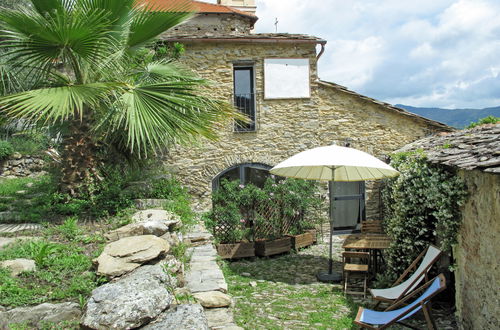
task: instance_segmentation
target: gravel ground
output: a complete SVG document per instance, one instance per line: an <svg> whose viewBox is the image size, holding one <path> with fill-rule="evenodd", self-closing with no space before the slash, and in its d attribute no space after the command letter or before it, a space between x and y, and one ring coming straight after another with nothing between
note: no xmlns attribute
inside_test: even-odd
<svg viewBox="0 0 500 330"><path fill-rule="evenodd" d="M230 293L235 300L234 313L235 319L238 325L246 329L354 329L353 320L357 312L358 306L372 307L373 303L370 298L364 299L360 296L344 296L341 284L319 283L316 278L317 272L327 270L328 262L328 245L326 239L316 245L303 249L298 252L266 258L254 258L224 263L224 270ZM435 303L433 310L438 329L457 329L456 323L450 308ZM334 270L341 271L340 257L341 247L344 236L334 236ZM423 314L419 313L408 323L418 328L426 328ZM403 327L395 326L391 329L406 329Z"/></svg>

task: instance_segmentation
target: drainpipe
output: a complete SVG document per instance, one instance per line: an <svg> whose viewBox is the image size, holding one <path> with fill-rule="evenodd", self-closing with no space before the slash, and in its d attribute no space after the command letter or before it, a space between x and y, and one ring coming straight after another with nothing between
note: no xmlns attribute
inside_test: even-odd
<svg viewBox="0 0 500 330"><path fill-rule="evenodd" d="M316 58L317 58L317 61L319 61L320 57L321 57L325 50L325 47L326 41L321 42L319 44L321 45L321 49L319 53Z"/></svg>

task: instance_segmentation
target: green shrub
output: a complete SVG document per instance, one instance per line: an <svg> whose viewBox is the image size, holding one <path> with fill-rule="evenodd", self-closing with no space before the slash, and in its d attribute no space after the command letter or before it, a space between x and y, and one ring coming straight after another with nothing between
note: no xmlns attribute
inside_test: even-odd
<svg viewBox="0 0 500 330"><path fill-rule="evenodd" d="M153 179L150 185L150 191L146 193L145 197L150 198L166 199L167 201L164 207L165 210L170 211L180 216L180 217L184 224L189 225L194 223L194 212L192 211L189 193L188 193L186 188L182 187L179 181L174 178L161 178L159 179Z"/></svg>
<svg viewBox="0 0 500 330"><path fill-rule="evenodd" d="M10 155L14 153L14 149L12 145L9 141L2 140L1 142L0 140L0 160L2 160L7 159Z"/></svg>
<svg viewBox="0 0 500 330"><path fill-rule="evenodd" d="M313 228L315 224L315 217L310 216L311 211L319 206L321 201L317 196L318 187L315 182L295 179L277 179L272 175L265 181L263 189L251 184L243 185L237 180L231 181L223 180L219 189L212 194L213 210L203 216L207 228L211 230L217 240L222 243L231 243L243 240L268 239L273 239L281 237L286 234L298 234L303 233L305 229Z"/></svg>
<svg viewBox="0 0 500 330"><path fill-rule="evenodd" d="M40 155L50 147L51 139L49 135L43 132L39 131L30 131L19 134L19 133L14 135L9 138L9 142L12 144L14 151L21 153L23 155Z"/></svg>
<svg viewBox="0 0 500 330"><path fill-rule="evenodd" d="M445 251L450 251L452 245L456 243L457 235L461 220L460 207L465 201L467 193L464 182L456 175L440 166L429 163L422 151L392 155L391 165L401 173L398 177L388 180L382 195L385 209L385 222L386 230L392 241L391 245L387 252L387 262L389 275L401 274L418 254L431 243L439 246Z"/></svg>
<svg viewBox="0 0 500 330"><path fill-rule="evenodd" d="M500 123L500 117L496 117L491 115L484 118L479 119L477 122L472 122L466 127L467 129L474 128L474 127L486 124L493 124Z"/></svg>

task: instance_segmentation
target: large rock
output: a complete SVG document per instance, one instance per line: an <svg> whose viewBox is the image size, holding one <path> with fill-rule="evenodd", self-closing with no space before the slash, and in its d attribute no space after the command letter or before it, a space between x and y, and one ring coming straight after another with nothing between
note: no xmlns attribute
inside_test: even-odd
<svg viewBox="0 0 500 330"><path fill-rule="evenodd" d="M19 259L7 260L0 263L0 267L6 268L10 269L11 273L12 276L16 276L23 272L31 271L35 271L36 270L36 266L35 261L30 259L18 258Z"/></svg>
<svg viewBox="0 0 500 330"><path fill-rule="evenodd" d="M171 304L173 297L166 288L172 279L166 273L160 265L146 265L139 268L115 282L106 284L93 290L92 295L88 301L87 305L87 309L82 321L83 326L93 329L129 329L138 327L153 320Z"/></svg>
<svg viewBox="0 0 500 330"><path fill-rule="evenodd" d="M35 327L41 322L54 322L69 321L79 319L81 316L81 311L77 303L69 302L64 302L66 303L56 304L45 303L32 307L22 307L0 312L0 329L7 329L8 324L13 323L25 323L30 326Z"/></svg>
<svg viewBox="0 0 500 330"><path fill-rule="evenodd" d="M209 329L208 322L201 305L197 304L182 304L174 307L162 313L156 320L140 329L149 330L202 330Z"/></svg>
<svg viewBox="0 0 500 330"><path fill-rule="evenodd" d="M141 235L150 235L161 236L170 231L173 231L181 225L181 219L174 213L162 210L145 210L136 212L132 217L133 223L127 225L112 231L105 235L108 240L113 241L126 237Z"/></svg>
<svg viewBox="0 0 500 330"><path fill-rule="evenodd" d="M170 247L166 241L153 235L142 235L123 238L117 241L106 245L100 256L94 260L98 265L97 274L112 277L120 276L133 270L142 264L155 258L169 251Z"/></svg>
<svg viewBox="0 0 500 330"><path fill-rule="evenodd" d="M231 303L231 298L230 296L219 291L208 291L206 292L199 292L193 294L194 298L204 307L207 308L228 307Z"/></svg>

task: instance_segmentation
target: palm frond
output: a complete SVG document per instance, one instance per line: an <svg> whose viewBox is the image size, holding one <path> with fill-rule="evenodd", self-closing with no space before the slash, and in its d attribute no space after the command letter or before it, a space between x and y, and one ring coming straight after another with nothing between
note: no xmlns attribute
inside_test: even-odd
<svg viewBox="0 0 500 330"><path fill-rule="evenodd" d="M197 81L172 81L145 85L139 85L128 90L121 98L115 109L105 121L109 131L126 133L127 139L127 145L131 152L136 152L140 154L147 154L151 149L160 150L168 143L184 143L192 141L201 136L214 140L217 136L216 124L235 117L242 118L228 103L213 100L194 93L199 85Z"/></svg>
<svg viewBox="0 0 500 330"><path fill-rule="evenodd" d="M194 11L192 3L186 0L175 0L164 2L161 6L157 5L148 4L147 1L140 0L136 2L134 14L130 28L130 34L127 43L129 47L136 47L144 44L156 37L167 30L177 25L193 15Z"/></svg>
<svg viewBox="0 0 500 330"><path fill-rule="evenodd" d="M0 19L3 28L0 34L2 48L7 49L9 55L13 56L18 64L24 66L36 66L47 71L59 62L68 63L74 65L79 62L94 64L107 57L116 41L110 37L107 28L109 24L108 12L96 10L91 13L82 11L72 10L70 14L50 16L50 15L43 16L31 10L5 11L0 14Z"/></svg>
<svg viewBox="0 0 500 330"><path fill-rule="evenodd" d="M46 123L58 123L70 119L78 119L83 117L85 107L97 107L108 100L113 93L123 88L122 85L115 83L91 83L93 84L64 86L58 87L37 89L6 96L0 98L0 107L3 113L15 118L24 118L31 121L37 122L42 121Z"/></svg>

